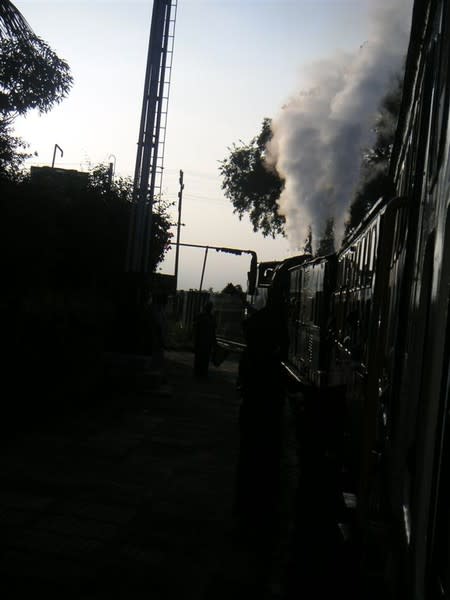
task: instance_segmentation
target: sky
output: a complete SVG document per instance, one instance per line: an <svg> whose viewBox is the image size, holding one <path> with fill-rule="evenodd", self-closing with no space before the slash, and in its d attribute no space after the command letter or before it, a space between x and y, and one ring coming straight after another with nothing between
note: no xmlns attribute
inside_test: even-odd
<svg viewBox="0 0 450 600"><path fill-rule="evenodd" d="M258 134L264 117L276 117L287 102L308 87L306 73L311 62L331 57L338 52L354 52L366 42L369 29L369 0L178 0L164 163L163 194L170 201L177 201L179 170L184 172L181 242L256 250L259 260L277 260L298 253L287 238L270 239L254 232L248 219L239 220L229 200L224 197L218 170L219 161L226 157L233 143L247 142ZM57 155L55 166L85 170L99 163L114 162L116 175L133 175L135 162L153 0L92 0L75 2L71 0L16 0L15 4L33 28L71 67L74 84L69 96L48 114L31 113L15 121L15 129L30 145L30 151L39 154L29 161L29 165L51 165L55 143L63 149L63 158ZM240 257L209 251L202 288L219 291L229 282L245 286L249 262L248 254ZM182 248L180 254L179 289L199 288L204 255L201 249ZM174 249L161 266L162 273L174 273ZM174 206L173 223L177 219Z"/></svg>

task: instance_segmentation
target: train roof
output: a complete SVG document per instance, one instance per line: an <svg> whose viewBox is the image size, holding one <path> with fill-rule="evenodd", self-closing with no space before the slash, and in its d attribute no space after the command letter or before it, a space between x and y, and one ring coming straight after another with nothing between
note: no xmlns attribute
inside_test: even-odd
<svg viewBox="0 0 450 600"><path fill-rule="evenodd" d="M286 275L290 269L294 267L302 264L313 257L309 254L303 254L287 258L279 263L274 270L273 282L275 283L277 279L283 278L285 273Z"/></svg>
<svg viewBox="0 0 450 600"><path fill-rule="evenodd" d="M374 218L376 216L384 209L390 200L390 198L382 197L377 200L377 201L370 209L366 215L356 228L351 231L349 235L346 238L345 236L341 249L336 253L339 254L343 251L356 240Z"/></svg>
<svg viewBox="0 0 450 600"><path fill-rule="evenodd" d="M313 258L312 256L308 259L299 264L293 265L288 270L292 270L299 267L306 267L310 265L312 265L313 266L322 262L328 262L332 260L336 257L336 253L332 253L330 254L318 256Z"/></svg>

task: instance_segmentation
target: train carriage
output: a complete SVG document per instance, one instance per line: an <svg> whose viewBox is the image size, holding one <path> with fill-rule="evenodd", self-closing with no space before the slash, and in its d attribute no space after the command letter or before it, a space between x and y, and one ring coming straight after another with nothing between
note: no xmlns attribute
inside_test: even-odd
<svg viewBox="0 0 450 600"><path fill-rule="evenodd" d="M379 201L334 257L288 259L274 266L261 297L272 294L288 321L290 344L284 365L295 379L316 389L345 385L350 442L351 467L355 475L359 521L364 543L380 542L378 571L386 583L386 598L422 600L450 599L450 164L449 100L450 96L450 10L448 0L415 0L405 72L403 97L390 168L396 196Z"/></svg>
<svg viewBox="0 0 450 600"><path fill-rule="evenodd" d="M287 362L294 376L305 385L313 385L319 387L329 384L329 319L330 295L335 283L336 263L335 255L308 260L301 265L293 267L289 270L289 306L288 317L290 342Z"/></svg>
<svg viewBox="0 0 450 600"><path fill-rule="evenodd" d="M449 141L449 14L447 1L415 2L404 85L404 95L391 164L391 172L398 197L376 207L338 255L338 273L336 290L333 297L333 310L336 321L336 371L346 379L354 423L355 453L360 456L358 493L360 522L366 533L372 528L383 528L385 544L382 549L391 573L387 578L391 598L450 598L450 490L449 477L450 457L448 404L450 333L448 309L450 298L450 228L449 205L450 186ZM375 249L374 270L370 266L370 255Z"/></svg>
<svg viewBox="0 0 450 600"><path fill-rule="evenodd" d="M404 99L392 161L392 172L398 192L407 197L414 215L411 225L412 244L406 262L408 285L400 308L404 331L401 339L402 351L397 360L394 385L396 400L391 429L390 494L393 516L399 524L398 566L412 598L446 598L450 596L449 560L449 512L448 433L448 382L450 337L448 312L450 281L450 230L449 207L450 178L449 151L449 91L450 15L447 1L415 2L411 39L406 70Z"/></svg>

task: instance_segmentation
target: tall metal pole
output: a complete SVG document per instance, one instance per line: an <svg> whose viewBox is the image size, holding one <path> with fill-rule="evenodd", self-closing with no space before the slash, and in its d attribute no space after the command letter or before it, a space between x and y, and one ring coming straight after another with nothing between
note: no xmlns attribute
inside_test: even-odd
<svg viewBox="0 0 450 600"><path fill-rule="evenodd" d="M184 175L182 170L180 170L180 178L179 176L180 189L178 195L178 211L177 234L177 241L175 259L175 291L177 288L178 279L179 257L180 237L181 221L182 199L182 195L184 187L183 179L183 175Z"/></svg>
<svg viewBox="0 0 450 600"><path fill-rule="evenodd" d="M170 79L171 64L177 0L154 0L145 79L134 181L134 195L129 227L126 267L127 271L146 274L150 271L149 254L152 224L152 208L155 192L155 180L158 169L162 173L162 156L163 144L160 139L161 131L164 127L161 120L167 113L168 87ZM167 56L171 56L167 67Z"/></svg>

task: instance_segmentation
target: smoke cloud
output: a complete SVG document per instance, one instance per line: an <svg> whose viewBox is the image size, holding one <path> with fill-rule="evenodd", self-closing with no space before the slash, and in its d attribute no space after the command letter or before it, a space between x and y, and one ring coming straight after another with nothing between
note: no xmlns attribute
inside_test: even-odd
<svg viewBox="0 0 450 600"><path fill-rule="evenodd" d="M401 70L407 49L412 8L410 0L372 0L371 5L371 18L368 39L353 53L336 53L331 59L315 62L307 67L306 72L309 87L290 100L271 124L274 134L268 148L267 162L275 167L286 183L279 201L279 212L286 217L286 231L293 247L302 247L311 224L314 247L323 234L327 219L334 218L336 243L342 242L349 206L358 180L363 149L369 147L374 139L373 127L381 99L388 89L391 80Z"/></svg>

